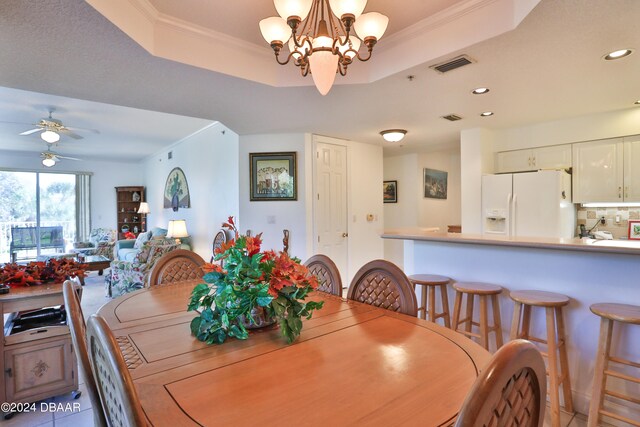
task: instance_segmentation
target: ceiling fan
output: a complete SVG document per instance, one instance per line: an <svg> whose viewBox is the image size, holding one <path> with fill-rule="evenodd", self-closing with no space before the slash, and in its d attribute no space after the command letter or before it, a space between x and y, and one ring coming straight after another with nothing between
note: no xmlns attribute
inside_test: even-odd
<svg viewBox="0 0 640 427"><path fill-rule="evenodd" d="M37 132L42 132L40 136L43 140L49 144L57 143L60 139L60 134L63 134L77 140L84 138L73 131L86 131L95 133L99 133L99 131L94 129L87 129L65 126L60 120L52 118L53 109L49 109L49 115L47 118L43 118L35 124L36 128L25 131L19 134L20 136L30 135Z"/></svg>
<svg viewBox="0 0 640 427"><path fill-rule="evenodd" d="M49 149L41 153L42 164L47 167L51 167L53 166L62 159L81 161L81 159L76 158L72 157L62 156L55 153Z"/></svg>

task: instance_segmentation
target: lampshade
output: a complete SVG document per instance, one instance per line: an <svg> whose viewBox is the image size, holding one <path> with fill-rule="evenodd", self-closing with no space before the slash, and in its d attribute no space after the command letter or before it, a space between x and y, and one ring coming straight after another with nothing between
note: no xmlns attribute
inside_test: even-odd
<svg viewBox="0 0 640 427"><path fill-rule="evenodd" d="M55 165L57 163L51 158L45 158L42 160L42 164L46 167L51 167Z"/></svg>
<svg viewBox="0 0 640 427"><path fill-rule="evenodd" d="M190 236L187 231L186 222L185 220L170 220L168 226L167 238L182 238Z"/></svg>
<svg viewBox="0 0 640 427"><path fill-rule="evenodd" d="M388 142L397 142L401 141L404 137L406 135L407 131L403 129L388 129L390 130L385 130L380 132L380 133L384 139Z"/></svg>
<svg viewBox="0 0 640 427"><path fill-rule="evenodd" d="M335 15L340 18L345 14L353 14L356 20L361 15L367 3L367 0L329 0L330 7Z"/></svg>
<svg viewBox="0 0 640 427"><path fill-rule="evenodd" d="M357 34L363 40L368 37L373 37L377 40L380 39L386 30L389 21L388 17L377 12L370 12L361 15L355 22L354 27Z"/></svg>
<svg viewBox="0 0 640 427"><path fill-rule="evenodd" d="M304 20L307 16L310 10L313 0L274 0L274 4L277 11L280 16L285 20L292 16L298 16L300 20Z"/></svg>
<svg viewBox="0 0 640 427"><path fill-rule="evenodd" d="M272 43L274 41L281 41L283 44L287 42L291 36L291 29L285 20L279 17L270 17L264 19L259 22L259 26L263 37L268 43Z"/></svg>
<svg viewBox="0 0 640 427"><path fill-rule="evenodd" d="M46 130L40 134L41 138L42 139L48 143L54 143L59 141L61 136L57 133L51 130Z"/></svg>
<svg viewBox="0 0 640 427"><path fill-rule="evenodd" d="M144 214L148 214L150 213L149 206L147 202L141 202L138 210L137 213Z"/></svg>

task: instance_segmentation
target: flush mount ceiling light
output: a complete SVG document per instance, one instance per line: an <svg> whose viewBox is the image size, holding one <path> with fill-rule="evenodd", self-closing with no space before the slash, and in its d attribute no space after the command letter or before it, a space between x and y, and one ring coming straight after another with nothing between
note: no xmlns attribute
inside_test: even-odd
<svg viewBox="0 0 640 427"><path fill-rule="evenodd" d="M41 133L41 139L50 144L58 142L60 139L60 135L56 132L50 129L48 129Z"/></svg>
<svg viewBox="0 0 640 427"><path fill-rule="evenodd" d="M390 130L385 130L380 132L380 134L385 140L385 141L394 143L402 140L406 134L408 130L400 129L388 129Z"/></svg>
<svg viewBox="0 0 640 427"><path fill-rule="evenodd" d="M487 112L482 112L480 115L480 116L485 117L492 116L494 113L490 111L485 111Z"/></svg>
<svg viewBox="0 0 640 427"><path fill-rule="evenodd" d="M275 8L280 16L263 19L259 24L263 37L271 46L274 51L277 63L285 66L292 60L295 65L299 67L303 76L311 74L318 91L325 96L332 87L337 73L345 77L348 67L355 58L365 62L371 58L373 48L386 30L388 23L388 17L377 12L362 13L368 0L274 0ZM287 44L289 53L283 61L279 58L285 44ZM362 42L367 48L367 56L361 56L358 51Z"/></svg>
<svg viewBox="0 0 640 427"><path fill-rule="evenodd" d="M609 53L604 56L603 59L608 60L614 60L623 58L630 55L634 51L631 49L620 49L622 50L617 50Z"/></svg>
<svg viewBox="0 0 640 427"><path fill-rule="evenodd" d="M473 95L474 94L485 94L489 92L490 90L489 88L483 87L479 87L472 90Z"/></svg>

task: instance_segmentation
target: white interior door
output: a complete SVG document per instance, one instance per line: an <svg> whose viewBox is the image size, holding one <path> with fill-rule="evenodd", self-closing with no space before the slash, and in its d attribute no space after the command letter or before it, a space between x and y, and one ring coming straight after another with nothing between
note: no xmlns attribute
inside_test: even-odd
<svg viewBox="0 0 640 427"><path fill-rule="evenodd" d="M343 286L348 285L344 282L348 277L348 240L347 217L347 153L346 146L325 143L315 141L314 146L315 150L314 203L314 253L320 253L329 256L335 263L338 268L343 279Z"/></svg>

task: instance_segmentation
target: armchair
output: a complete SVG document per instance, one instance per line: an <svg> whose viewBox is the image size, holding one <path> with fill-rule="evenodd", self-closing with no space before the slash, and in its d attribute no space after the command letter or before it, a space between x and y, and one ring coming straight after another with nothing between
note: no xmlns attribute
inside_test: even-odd
<svg viewBox="0 0 640 427"><path fill-rule="evenodd" d="M111 261L109 273L105 277L105 292L107 296L112 298L126 294L135 290L144 288L149 286L148 279L151 271L156 261L164 254L180 247L173 239L153 239L145 242L135 256L132 261L117 260Z"/></svg>
<svg viewBox="0 0 640 427"><path fill-rule="evenodd" d="M116 230L107 228L96 228L91 230L89 240L85 242L74 242L72 252L76 254L81 254L85 256L96 255L101 255L113 260L113 250L117 235Z"/></svg>

